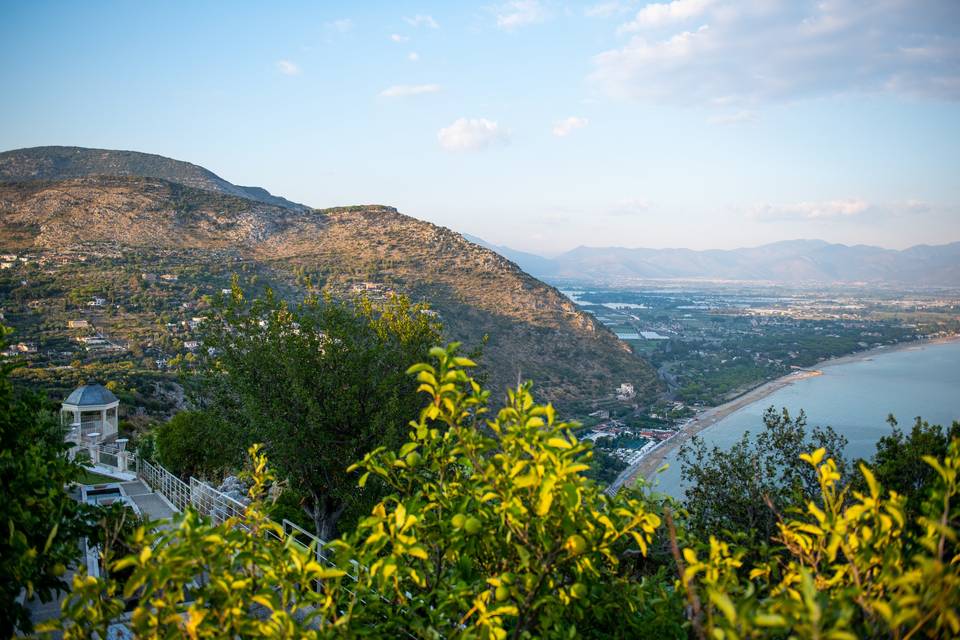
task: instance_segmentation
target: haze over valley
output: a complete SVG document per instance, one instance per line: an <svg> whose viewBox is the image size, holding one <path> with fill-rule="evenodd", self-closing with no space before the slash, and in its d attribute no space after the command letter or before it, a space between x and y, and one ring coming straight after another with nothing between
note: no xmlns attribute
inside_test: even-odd
<svg viewBox="0 0 960 640"><path fill-rule="evenodd" d="M655 249L611 247L579 247L550 258L487 243L480 238L468 237L512 260L527 272L541 278L607 285L636 283L645 280L744 281L810 286L857 285L907 288L960 288L960 242L938 245L918 245L902 250L886 249L874 246L833 244L822 240L786 240L756 247L728 250Z"/></svg>

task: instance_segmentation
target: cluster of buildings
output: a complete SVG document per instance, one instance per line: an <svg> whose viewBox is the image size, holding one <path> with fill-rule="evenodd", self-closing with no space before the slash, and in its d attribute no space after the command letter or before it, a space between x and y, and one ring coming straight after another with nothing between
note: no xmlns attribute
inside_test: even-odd
<svg viewBox="0 0 960 640"><path fill-rule="evenodd" d="M634 399L636 395L635 389L633 384L624 382L616 389L616 396L619 401L628 401Z"/></svg>
<svg viewBox="0 0 960 640"><path fill-rule="evenodd" d="M15 267L18 262L23 263L29 262L32 258L31 256L12 254L2 254L0 257L0 269L11 269Z"/></svg>
<svg viewBox="0 0 960 640"><path fill-rule="evenodd" d="M9 345L3 353L3 355L11 357L23 354L28 354L37 353L38 350L36 344L27 342L17 342L19 343Z"/></svg>

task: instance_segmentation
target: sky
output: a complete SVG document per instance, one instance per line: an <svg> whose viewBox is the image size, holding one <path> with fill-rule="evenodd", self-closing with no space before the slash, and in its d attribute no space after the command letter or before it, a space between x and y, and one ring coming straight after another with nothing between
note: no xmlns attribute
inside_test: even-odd
<svg viewBox="0 0 960 640"><path fill-rule="evenodd" d="M675 0L671 2L520 0L471 4L464 2L37 2L0 5L0 150L53 144L145 151L199 164L238 185L256 185L314 207L376 203L492 242L549 256L579 246L734 248L799 237L894 248L960 241L960 3L955 0L823 0Z"/></svg>

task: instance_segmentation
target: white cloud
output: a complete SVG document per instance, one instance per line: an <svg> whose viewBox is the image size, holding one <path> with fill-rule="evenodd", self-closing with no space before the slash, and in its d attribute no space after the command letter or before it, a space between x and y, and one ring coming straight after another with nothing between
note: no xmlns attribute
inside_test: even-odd
<svg viewBox="0 0 960 640"><path fill-rule="evenodd" d="M754 111L742 110L736 112L709 117L708 121L710 124L730 126L755 122L757 119L757 115Z"/></svg>
<svg viewBox="0 0 960 640"><path fill-rule="evenodd" d="M629 40L596 55L590 80L608 95L660 103L694 105L723 103L730 107L846 94L886 94L949 101L960 101L960 33L952 26L960 23L960 3L934 0L902 0L794 2L677 0L667 3L647 4L629 21L621 25L618 31L634 33Z"/></svg>
<svg viewBox="0 0 960 640"><path fill-rule="evenodd" d="M399 43L403 43L409 41L410 39L409 37L398 34L391 34L390 38L392 42Z"/></svg>
<svg viewBox="0 0 960 640"><path fill-rule="evenodd" d="M509 141L509 132L500 127L498 123L482 118L460 118L438 132L438 139L441 146L448 151L473 151L489 147L498 144L504 144Z"/></svg>
<svg viewBox="0 0 960 640"><path fill-rule="evenodd" d="M498 28L505 30L510 30L536 23L543 22L546 18L546 11L538 0L513 0L494 8Z"/></svg>
<svg viewBox="0 0 960 640"><path fill-rule="evenodd" d="M911 213L927 213L933 211L935 208L932 203L921 200L911 199L902 203L902 208Z"/></svg>
<svg viewBox="0 0 960 640"><path fill-rule="evenodd" d="M817 202L802 202L794 204L781 205L767 204L757 206L750 212L752 217L763 220L810 220L847 218L860 215L871 209L871 205L864 200L857 198L851 198Z"/></svg>
<svg viewBox="0 0 960 640"><path fill-rule="evenodd" d="M325 28L330 31L334 31L340 33L345 33L353 28L354 24L352 20L348 18L343 18L331 21L324 24Z"/></svg>
<svg viewBox="0 0 960 640"><path fill-rule="evenodd" d="M647 212L650 208L650 204L647 200L635 198L627 198L617 202L607 209L606 214L612 216L631 216Z"/></svg>
<svg viewBox="0 0 960 640"><path fill-rule="evenodd" d="M624 13L630 10L629 4L625 2L613 1L603 2L589 6L584 9L584 15L587 17L594 17L605 18Z"/></svg>
<svg viewBox="0 0 960 640"><path fill-rule="evenodd" d="M404 17L404 21L416 28L423 26L434 29L440 28L436 20L430 15L417 15L413 17Z"/></svg>
<svg viewBox="0 0 960 640"><path fill-rule="evenodd" d="M416 52L410 52L407 56L408 60L412 62L416 62L418 61L420 57L418 53Z"/></svg>
<svg viewBox="0 0 960 640"><path fill-rule="evenodd" d="M644 6L636 15L632 21L623 25L619 28L619 32L631 32L660 27L674 23L688 20L702 15L713 0L675 0L667 3L651 3Z"/></svg>
<svg viewBox="0 0 960 640"><path fill-rule="evenodd" d="M427 94L436 93L442 89L439 84L422 84L420 85L394 85L380 92L380 97L404 97Z"/></svg>
<svg viewBox="0 0 960 640"><path fill-rule="evenodd" d="M552 131L554 136L561 137L565 137L575 130L586 127L589 121L585 118L575 116L571 116L555 122Z"/></svg>
<svg viewBox="0 0 960 640"><path fill-rule="evenodd" d="M301 72L300 66L289 60L280 60L276 62L276 68L281 74L291 76L299 75Z"/></svg>

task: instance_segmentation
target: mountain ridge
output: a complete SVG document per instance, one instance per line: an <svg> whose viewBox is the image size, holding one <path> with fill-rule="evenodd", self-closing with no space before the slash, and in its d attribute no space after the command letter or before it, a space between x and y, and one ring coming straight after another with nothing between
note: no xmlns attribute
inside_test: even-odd
<svg viewBox="0 0 960 640"><path fill-rule="evenodd" d="M816 239L784 240L757 246L726 250L722 249L698 250L679 248L664 249L579 246L552 258L492 244L477 238L478 242L514 261L522 268L535 276L591 284L610 284L633 279L757 281L785 284L882 284L960 287L960 241L937 245L917 245L901 250L889 249L863 244L848 245Z"/></svg>
<svg viewBox="0 0 960 640"><path fill-rule="evenodd" d="M126 150L115 150L65 146L43 146L12 150L0 153L0 182L19 182L37 180L89 177L94 175L145 177L158 178L211 191L215 191L285 208L305 210L310 207L271 194L261 187L246 187L232 184L204 167L185 161L177 160L156 154Z"/></svg>
<svg viewBox="0 0 960 640"><path fill-rule="evenodd" d="M502 389L516 383L518 375L534 379L543 398L566 405L610 397L620 382L632 382L640 394L654 394L660 388L654 371L603 325L582 311L553 287L534 278L498 254L470 242L454 231L400 213L393 207L374 205L317 209L282 206L236 195L216 182L200 188L161 178L131 175L131 166L120 166L116 175L62 175L52 170L14 182L11 170L0 183L0 250L30 255L38 267L15 295L0 295L10 318L29 318L31 312L59 313L87 295L110 298L123 313L104 314L97 325L109 334L122 333L130 344L156 344L170 341L156 335L157 311L181 324L190 320L198 298L229 286L231 273L239 272L257 287L270 286L287 297L296 298L311 288L347 298L357 288L385 296L394 291L428 303L442 318L448 337L475 348L489 335L482 360L493 388ZM62 333L50 322L35 340L41 345L62 342ZM163 304L143 298L143 289L165 297ZM196 176L190 167L175 167L177 175ZM156 274L176 276L160 284ZM157 284L141 284L149 273ZM180 298L167 300L170 291L179 291ZM136 296L127 292L136 280ZM5 303L20 300L20 308Z"/></svg>

